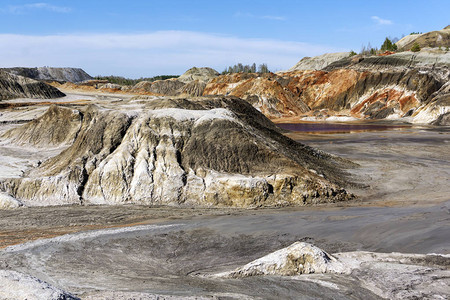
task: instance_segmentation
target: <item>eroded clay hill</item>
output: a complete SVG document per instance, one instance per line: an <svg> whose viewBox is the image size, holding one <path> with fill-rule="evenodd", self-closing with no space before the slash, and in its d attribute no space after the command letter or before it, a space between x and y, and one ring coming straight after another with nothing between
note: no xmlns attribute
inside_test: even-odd
<svg viewBox="0 0 450 300"><path fill-rule="evenodd" d="M41 118L6 133L1 139L12 143L34 147L44 147L43 140L48 146L70 145L64 151L25 173L23 177L4 180L1 184L1 189L26 205L91 204L123 204L128 203L160 205L218 206L254 207L259 206L304 205L347 200L352 197L342 187L345 183L345 176L340 167L349 163L286 138L267 118L243 100L231 97L192 99L158 99L131 106L125 105L114 110L105 109L98 106L90 106L82 110L53 106Z"/></svg>
<svg viewBox="0 0 450 300"><path fill-rule="evenodd" d="M211 80L205 88L203 95L231 95L243 98L259 109L269 118L291 117L291 116L325 118L338 115L363 119L398 119L409 116L409 121L420 123L437 122L450 112L450 95L449 90L450 68L450 53L442 54L404 52L388 56L356 57L342 59L330 64L323 70L300 70L261 75L255 74L240 74L222 75Z"/></svg>
<svg viewBox="0 0 450 300"><path fill-rule="evenodd" d="M8 73L0 70L0 100L4 100L18 98L56 98L65 96L65 94L61 92L57 89L53 87L42 82L37 81L29 78Z"/></svg>
<svg viewBox="0 0 450 300"><path fill-rule="evenodd" d="M21 76L37 80L58 81L71 82L76 83L92 79L92 77L83 70L79 68L66 68L44 67L27 68L23 67L16 67L14 68L3 68L4 71L12 74Z"/></svg>

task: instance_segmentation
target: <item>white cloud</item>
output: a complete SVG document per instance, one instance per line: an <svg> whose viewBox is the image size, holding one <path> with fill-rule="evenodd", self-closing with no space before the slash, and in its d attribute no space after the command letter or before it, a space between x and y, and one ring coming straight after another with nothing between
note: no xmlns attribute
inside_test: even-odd
<svg viewBox="0 0 450 300"><path fill-rule="evenodd" d="M12 6L9 6L5 9L0 10L8 13L19 14L26 13L26 12L34 10L45 10L57 13L67 13L71 11L71 8L67 7L57 6L46 3L32 3L28 4Z"/></svg>
<svg viewBox="0 0 450 300"><path fill-rule="evenodd" d="M248 39L236 37L185 31L160 31L151 33L139 34L83 34L38 36L28 35L0 34L0 44L9 46L0 47L1 67L24 66L66 66L81 67L93 75L109 75L113 74L131 77L149 76L161 74L180 74L192 66L209 66L221 70L227 66L240 62L245 63L267 63L270 69L275 70L288 69L304 56L314 56L329 52L334 52L344 50L324 46L298 42L263 39Z"/></svg>
<svg viewBox="0 0 450 300"><path fill-rule="evenodd" d="M394 23L391 20L383 19L377 16L372 16L371 19L375 21L378 25L391 25Z"/></svg>
<svg viewBox="0 0 450 300"><path fill-rule="evenodd" d="M234 17L243 18L251 18L262 19L278 21L286 21L287 19L287 18L283 16L269 15L260 15L260 16L249 13L246 13L238 12L234 14Z"/></svg>

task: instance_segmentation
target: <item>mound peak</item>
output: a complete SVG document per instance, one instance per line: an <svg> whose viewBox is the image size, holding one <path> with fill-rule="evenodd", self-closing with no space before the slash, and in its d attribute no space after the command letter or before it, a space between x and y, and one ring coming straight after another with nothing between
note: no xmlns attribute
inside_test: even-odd
<svg viewBox="0 0 450 300"><path fill-rule="evenodd" d="M197 80L201 82L207 82L211 79L220 75L217 71L211 68L207 67L193 67L185 72L185 73L178 78L181 82L188 83Z"/></svg>

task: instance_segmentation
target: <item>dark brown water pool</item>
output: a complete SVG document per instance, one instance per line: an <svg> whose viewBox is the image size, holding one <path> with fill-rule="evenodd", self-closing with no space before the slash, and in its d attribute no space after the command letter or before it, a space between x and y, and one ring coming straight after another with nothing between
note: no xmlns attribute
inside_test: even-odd
<svg viewBox="0 0 450 300"><path fill-rule="evenodd" d="M338 133L363 132L370 131L376 131L395 130L399 129L410 128L410 125L403 125L381 124L365 124L357 123L359 124L329 123L280 123L276 125L283 129L296 132L315 133L331 133L329 134Z"/></svg>

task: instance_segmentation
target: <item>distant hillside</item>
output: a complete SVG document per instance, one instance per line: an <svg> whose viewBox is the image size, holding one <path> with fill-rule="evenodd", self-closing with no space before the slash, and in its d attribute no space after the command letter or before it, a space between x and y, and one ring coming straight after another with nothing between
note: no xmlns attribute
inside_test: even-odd
<svg viewBox="0 0 450 300"><path fill-rule="evenodd" d="M450 46L450 25L439 31L433 31L421 34L413 34L406 36L397 42L398 50L406 50L404 51L410 50L412 46L417 42L421 48L430 47L434 48L439 47L445 48Z"/></svg>
<svg viewBox="0 0 450 300"><path fill-rule="evenodd" d="M211 79L220 75L217 71L211 68L207 67L202 67L200 68L194 67L188 70L178 78L180 82L187 83L197 80L198 80L202 82L207 82Z"/></svg>
<svg viewBox="0 0 450 300"><path fill-rule="evenodd" d="M92 77L83 70L79 68L64 68L42 67L29 68L21 67L16 67L12 68L7 68L1 69L9 73L37 80L50 80L70 82L75 83L93 79Z"/></svg>

